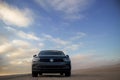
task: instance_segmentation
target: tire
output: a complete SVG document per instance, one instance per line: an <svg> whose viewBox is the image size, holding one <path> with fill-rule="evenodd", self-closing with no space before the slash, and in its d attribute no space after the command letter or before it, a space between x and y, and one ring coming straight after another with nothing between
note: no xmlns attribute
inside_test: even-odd
<svg viewBox="0 0 120 80"><path fill-rule="evenodd" d="M67 77L71 76L71 71L69 71L65 73L66 78Z"/></svg>
<svg viewBox="0 0 120 80"><path fill-rule="evenodd" d="M33 72L32 70L32 77L38 77L38 72Z"/></svg>

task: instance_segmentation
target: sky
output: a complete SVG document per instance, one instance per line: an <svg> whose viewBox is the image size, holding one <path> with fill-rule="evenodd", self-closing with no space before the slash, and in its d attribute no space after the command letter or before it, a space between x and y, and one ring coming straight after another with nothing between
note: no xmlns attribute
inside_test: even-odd
<svg viewBox="0 0 120 80"><path fill-rule="evenodd" d="M64 51L64 53L69 55L71 59L72 65L72 70L76 69L80 69L96 67L115 64L119 63L120 59L120 35L119 37L120 31L120 17L119 2L116 1L118 0L0 0L0 75L28 73L31 72L31 64L32 58L34 54L38 54L40 50L60 50Z"/></svg>

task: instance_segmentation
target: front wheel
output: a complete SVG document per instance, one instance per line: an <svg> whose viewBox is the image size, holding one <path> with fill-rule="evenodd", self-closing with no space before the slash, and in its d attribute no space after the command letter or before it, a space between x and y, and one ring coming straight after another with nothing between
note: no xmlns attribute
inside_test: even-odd
<svg viewBox="0 0 120 80"><path fill-rule="evenodd" d="M69 77L70 75L71 77L71 71L69 71L65 73L65 76Z"/></svg>
<svg viewBox="0 0 120 80"><path fill-rule="evenodd" d="M38 77L38 72L36 72L32 71L32 77Z"/></svg>

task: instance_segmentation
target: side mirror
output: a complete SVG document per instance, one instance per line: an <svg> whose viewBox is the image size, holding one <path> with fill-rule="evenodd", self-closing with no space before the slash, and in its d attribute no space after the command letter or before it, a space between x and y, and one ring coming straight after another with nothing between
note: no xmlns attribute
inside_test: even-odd
<svg viewBox="0 0 120 80"><path fill-rule="evenodd" d="M69 55L66 55L67 58L69 58Z"/></svg>
<svg viewBox="0 0 120 80"><path fill-rule="evenodd" d="M37 55L33 55L33 57L37 57Z"/></svg>

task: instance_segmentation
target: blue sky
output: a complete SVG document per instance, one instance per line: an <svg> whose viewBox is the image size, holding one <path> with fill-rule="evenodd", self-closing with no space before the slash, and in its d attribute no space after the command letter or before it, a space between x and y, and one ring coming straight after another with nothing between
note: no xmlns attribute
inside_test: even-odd
<svg viewBox="0 0 120 80"><path fill-rule="evenodd" d="M21 0L3 0L1 1L0 2L0 35L0 60L1 65L0 66L1 74L6 74L7 71L9 71L9 74L14 73L29 72L30 72L30 62L33 54L37 54L40 50L49 49L55 49L62 50L67 54L69 54L72 60L73 68L74 69L79 69L91 67L99 66L108 64L107 65L119 62L120 58L120 53L119 55L120 49L119 37L120 31L119 33L120 27L119 29L120 21L120 17L119 4L118 6L116 0ZM24 67L25 71L20 69L20 67ZM79 65L74 67L78 62L79 59ZM16 68L16 72L11 71L15 68ZM9 62L4 63L2 63L6 61L9 60ZM22 66L20 65L22 64L26 64L27 65ZM26 67L29 67L29 69L26 70ZM15 67L18 66L18 68Z"/></svg>

